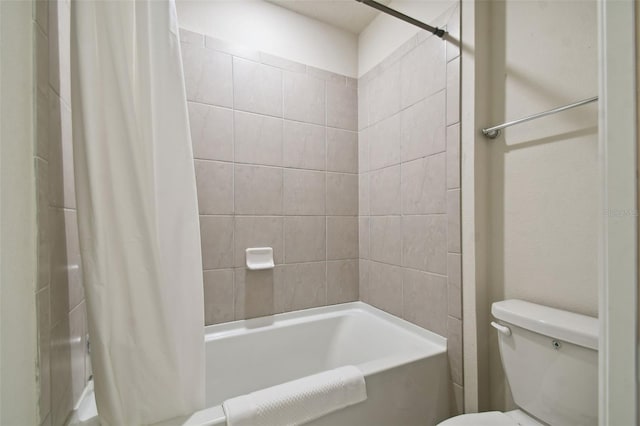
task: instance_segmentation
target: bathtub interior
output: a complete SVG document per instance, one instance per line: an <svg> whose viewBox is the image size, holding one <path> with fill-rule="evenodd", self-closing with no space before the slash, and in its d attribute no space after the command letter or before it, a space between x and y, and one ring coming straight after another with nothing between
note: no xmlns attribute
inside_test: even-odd
<svg viewBox="0 0 640 426"><path fill-rule="evenodd" d="M356 365L366 375L416 360L446 352L446 340L440 336L398 319L361 302L354 302L341 305L306 310L304 315L290 313L252 320L240 321L219 326L211 326L206 329L206 367L207 381L206 398L207 406L221 404L225 399L345 365Z"/></svg>

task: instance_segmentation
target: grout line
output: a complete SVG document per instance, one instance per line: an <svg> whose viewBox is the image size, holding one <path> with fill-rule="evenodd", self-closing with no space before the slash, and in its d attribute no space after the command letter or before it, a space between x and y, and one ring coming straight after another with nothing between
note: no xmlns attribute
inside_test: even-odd
<svg viewBox="0 0 640 426"><path fill-rule="evenodd" d="M231 111L232 155L233 162L232 167L232 210L233 214L232 233L232 265L237 264L236 253L236 235L235 231L236 225L236 219L235 215L236 211L236 184L235 180L236 170L236 144L235 95L236 93L234 81L235 74L234 61L232 56L231 61L231 76L232 94ZM233 293L231 311L235 321L237 315L236 310L236 297L237 292L235 274L235 269L232 268L232 295ZM204 48L206 48L206 37L203 36L203 40Z"/></svg>

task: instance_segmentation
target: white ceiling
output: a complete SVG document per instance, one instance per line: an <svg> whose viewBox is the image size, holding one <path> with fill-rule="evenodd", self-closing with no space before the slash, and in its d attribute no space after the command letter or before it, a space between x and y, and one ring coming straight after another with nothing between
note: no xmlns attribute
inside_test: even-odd
<svg viewBox="0 0 640 426"><path fill-rule="evenodd" d="M272 3L309 17L342 29L355 34L359 34L380 12L355 0L266 0ZM388 5L391 0L378 0L381 3Z"/></svg>

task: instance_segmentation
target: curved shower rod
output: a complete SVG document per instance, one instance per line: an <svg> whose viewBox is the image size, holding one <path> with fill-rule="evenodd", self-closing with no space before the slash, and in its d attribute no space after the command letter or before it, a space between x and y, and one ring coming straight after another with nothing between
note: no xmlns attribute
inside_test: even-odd
<svg viewBox="0 0 640 426"><path fill-rule="evenodd" d="M384 5L373 0L355 0L357 1L385 13L428 31L441 38L443 38L446 33L446 31L437 27L432 26L415 19L396 10L388 7Z"/></svg>

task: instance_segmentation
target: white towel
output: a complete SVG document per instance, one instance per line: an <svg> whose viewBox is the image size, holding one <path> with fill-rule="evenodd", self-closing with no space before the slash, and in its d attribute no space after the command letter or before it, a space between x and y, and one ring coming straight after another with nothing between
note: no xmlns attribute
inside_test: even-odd
<svg viewBox="0 0 640 426"><path fill-rule="evenodd" d="M362 372L356 366L346 366L313 375L226 400L223 404L228 426L293 426L303 424L338 410L363 401L367 398L365 382Z"/></svg>

